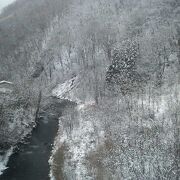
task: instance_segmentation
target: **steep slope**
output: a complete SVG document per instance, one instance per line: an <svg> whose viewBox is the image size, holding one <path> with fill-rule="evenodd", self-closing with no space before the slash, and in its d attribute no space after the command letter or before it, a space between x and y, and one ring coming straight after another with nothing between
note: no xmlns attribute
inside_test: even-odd
<svg viewBox="0 0 180 180"><path fill-rule="evenodd" d="M180 67L180 21L179 1L175 0L116 0L112 1L106 0L75 0L63 1L53 0L50 4L48 0L32 1L19 0L1 15L6 19L0 22L1 35L5 44L0 44L2 66L0 66L2 74L1 78L6 77L17 82L20 92L34 103L41 91L43 100L50 95L59 97L61 99L66 98L77 103L77 107L73 107L59 121L59 132L55 142L50 163L52 168L50 175L56 179L121 179L179 179L179 144L179 97ZM19 3L23 3L23 8L19 9ZM18 15L12 17L9 11Z"/></svg>

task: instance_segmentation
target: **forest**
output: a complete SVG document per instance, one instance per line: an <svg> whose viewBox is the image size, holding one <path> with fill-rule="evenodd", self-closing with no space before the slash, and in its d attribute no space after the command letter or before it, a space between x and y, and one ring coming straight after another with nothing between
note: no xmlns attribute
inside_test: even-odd
<svg viewBox="0 0 180 180"><path fill-rule="evenodd" d="M62 116L58 116L58 131L53 143L49 160L49 179L54 180L179 180L180 174L180 0L174 0L37 0L16 0L5 8L0 15L0 161L3 154L11 148L25 142L27 137L32 133L38 124L38 119L47 108L55 112L49 102L53 99L60 101L68 101L70 105L63 108Z"/></svg>

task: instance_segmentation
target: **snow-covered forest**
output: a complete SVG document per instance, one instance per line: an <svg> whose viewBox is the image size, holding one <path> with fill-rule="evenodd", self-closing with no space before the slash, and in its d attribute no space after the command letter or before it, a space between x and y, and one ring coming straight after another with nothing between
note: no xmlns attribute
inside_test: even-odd
<svg viewBox="0 0 180 180"><path fill-rule="evenodd" d="M50 103L50 99L70 103L62 109L62 114L57 116L58 130L51 149L51 154L48 158L50 168L48 173L50 180L179 180L180 174L180 0L174 0L34 0L17 0L5 8L0 15L0 175L8 162L7 158L18 144L25 142L26 137L31 135L38 124L38 119L47 108L51 110L56 114Z"/></svg>

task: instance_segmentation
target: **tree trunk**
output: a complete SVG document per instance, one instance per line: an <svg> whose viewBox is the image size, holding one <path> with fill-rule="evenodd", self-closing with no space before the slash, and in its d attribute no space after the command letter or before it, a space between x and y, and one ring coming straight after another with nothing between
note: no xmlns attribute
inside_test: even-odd
<svg viewBox="0 0 180 180"><path fill-rule="evenodd" d="M35 114L35 120L36 122L39 114L40 106L40 105L42 97L42 92L40 90L38 97L37 106Z"/></svg>

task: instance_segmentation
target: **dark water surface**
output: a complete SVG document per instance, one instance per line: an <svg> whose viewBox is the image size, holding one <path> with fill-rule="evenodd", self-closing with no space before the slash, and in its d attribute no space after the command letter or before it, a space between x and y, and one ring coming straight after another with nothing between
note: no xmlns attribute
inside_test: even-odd
<svg viewBox="0 0 180 180"><path fill-rule="evenodd" d="M49 115L49 112L45 112L42 118L38 119L38 125L33 131L28 144L22 144L18 146L19 150L16 151L10 158L7 166L9 167L8 169L4 171L3 175L0 176L0 180L47 180L50 178L48 177L49 171L49 166L48 161L51 153L52 147L52 145L58 129L58 118L57 116Z"/></svg>

